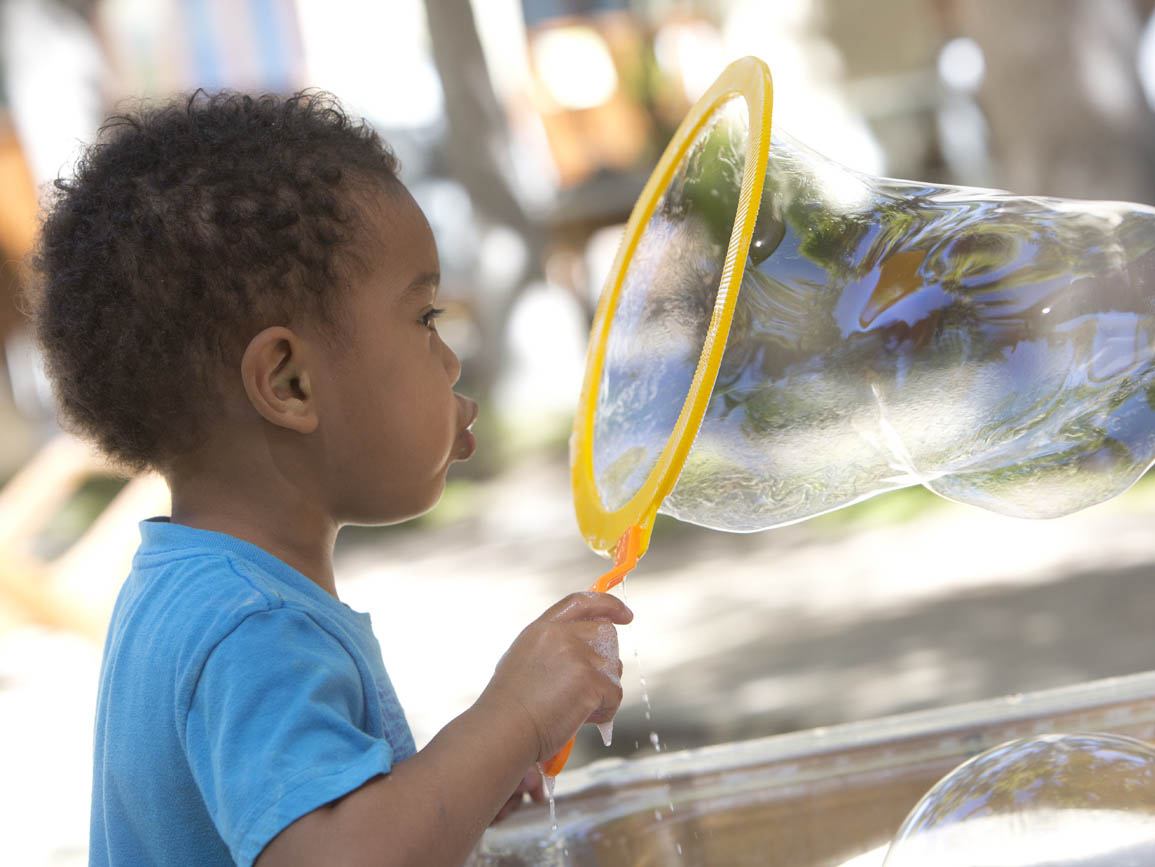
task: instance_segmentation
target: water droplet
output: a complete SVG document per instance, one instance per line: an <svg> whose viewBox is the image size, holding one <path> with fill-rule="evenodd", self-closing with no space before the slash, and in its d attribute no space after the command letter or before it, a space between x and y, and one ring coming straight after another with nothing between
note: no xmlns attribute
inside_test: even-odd
<svg viewBox="0 0 1155 867"><path fill-rule="evenodd" d="M612 742L613 726L613 719L603 723L598 723L597 726L605 747L610 747Z"/></svg>
<svg viewBox="0 0 1155 867"><path fill-rule="evenodd" d="M769 201L763 201L755 227L752 233L748 256L753 265L759 265L769 257L780 245L786 233L786 224L774 216Z"/></svg>
<svg viewBox="0 0 1155 867"><path fill-rule="evenodd" d="M645 720L649 723L653 722L652 706L648 692L647 682L642 667L640 657L636 643L634 643L634 655L639 674L639 678L641 685ZM656 752L661 752L660 744L657 733L652 731L650 734L650 741ZM639 747L637 741L635 741L635 750Z"/></svg>
<svg viewBox="0 0 1155 867"><path fill-rule="evenodd" d="M544 788L547 794L551 826L551 841L557 838L559 829L557 819L555 794L556 777L548 775L545 773L542 763L538 762L537 768L542 778Z"/></svg>

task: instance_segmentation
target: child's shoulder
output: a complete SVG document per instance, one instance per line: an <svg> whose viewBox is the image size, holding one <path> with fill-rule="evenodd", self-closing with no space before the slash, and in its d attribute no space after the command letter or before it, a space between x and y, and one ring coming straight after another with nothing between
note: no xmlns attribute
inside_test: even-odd
<svg viewBox="0 0 1155 867"><path fill-rule="evenodd" d="M126 647L136 644L163 646L163 657L187 663L204 656L253 615L306 610L315 604L308 596L308 581L278 559L255 546L228 535L155 520L141 523L141 542L119 596L110 626L110 637Z"/></svg>
<svg viewBox="0 0 1155 867"><path fill-rule="evenodd" d="M371 632L352 611L288 565L259 548L232 536L151 520L141 525L142 541L113 612L106 648L101 690L121 700L147 690L152 701L178 709L189 707L213 659L229 676L253 682L285 667L323 659L326 670L339 670L355 690L363 690L361 672L374 672Z"/></svg>
<svg viewBox="0 0 1155 867"><path fill-rule="evenodd" d="M278 580L289 567L255 546L223 533L201 530L165 521L147 521L141 524L142 541L134 558L130 583L142 592L171 598L168 604L181 600L184 606L194 606L203 601L215 608L249 611L281 607L285 596L278 588Z"/></svg>
<svg viewBox="0 0 1155 867"><path fill-rule="evenodd" d="M187 641L204 648L213 646L256 615L270 614L280 619L309 618L321 631L342 635L359 627L356 614L297 571L265 550L228 534L197 529L163 521L147 521L141 524L142 542L134 558L132 571L120 599L113 622L130 620L159 636L167 635L170 642Z"/></svg>

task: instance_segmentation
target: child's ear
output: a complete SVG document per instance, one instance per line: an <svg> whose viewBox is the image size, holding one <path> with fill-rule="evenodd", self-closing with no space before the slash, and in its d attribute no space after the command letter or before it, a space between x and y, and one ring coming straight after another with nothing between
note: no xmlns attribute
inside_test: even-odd
<svg viewBox="0 0 1155 867"><path fill-rule="evenodd" d="M246 394L254 409L266 420L281 427L301 433L311 433L317 428L318 420L310 375L306 362L305 346L301 338L288 328L278 326L265 329L252 338L243 355L241 363L241 374Z"/></svg>

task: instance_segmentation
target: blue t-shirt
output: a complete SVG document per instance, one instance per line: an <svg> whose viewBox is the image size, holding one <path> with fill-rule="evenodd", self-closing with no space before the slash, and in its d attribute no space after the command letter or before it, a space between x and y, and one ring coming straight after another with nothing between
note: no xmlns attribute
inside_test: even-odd
<svg viewBox="0 0 1155 867"><path fill-rule="evenodd" d="M273 837L297 818L352 791L415 752L412 736L384 667L368 615L355 612L294 569L255 546L226 535L155 520L141 523L142 542L115 607L105 648L97 706L90 853L91 865L250 864Z"/></svg>

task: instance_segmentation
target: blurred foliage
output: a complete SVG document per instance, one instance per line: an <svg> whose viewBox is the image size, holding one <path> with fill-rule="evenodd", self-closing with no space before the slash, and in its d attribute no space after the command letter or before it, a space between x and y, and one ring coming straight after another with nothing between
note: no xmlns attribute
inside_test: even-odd
<svg viewBox="0 0 1155 867"><path fill-rule="evenodd" d="M815 532L825 535L843 535L850 531L906 523L931 513L945 510L954 506L950 502L921 486L911 486L875 496L849 506L817 516L808 522Z"/></svg>
<svg viewBox="0 0 1155 867"><path fill-rule="evenodd" d="M79 540L127 483L125 478L106 475L93 475L88 478L65 503L34 541L32 553L46 561L50 561L61 555Z"/></svg>

